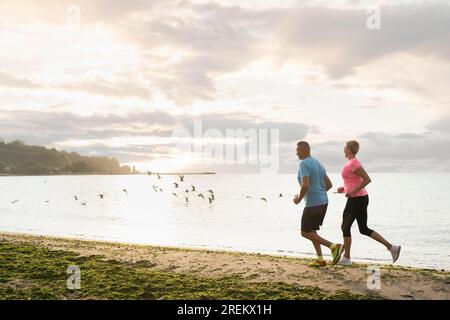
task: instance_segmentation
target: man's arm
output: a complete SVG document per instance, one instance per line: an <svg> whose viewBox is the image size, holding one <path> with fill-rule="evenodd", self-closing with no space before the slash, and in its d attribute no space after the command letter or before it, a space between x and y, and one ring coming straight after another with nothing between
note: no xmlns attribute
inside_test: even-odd
<svg viewBox="0 0 450 320"><path fill-rule="evenodd" d="M296 204L300 203L308 191L310 186L310 178L309 176L305 176L303 177L302 178L302 184L299 195L296 195L294 199L294 203Z"/></svg>
<svg viewBox="0 0 450 320"><path fill-rule="evenodd" d="M326 191L329 191L333 186L331 181L327 175L325 177L325 183Z"/></svg>

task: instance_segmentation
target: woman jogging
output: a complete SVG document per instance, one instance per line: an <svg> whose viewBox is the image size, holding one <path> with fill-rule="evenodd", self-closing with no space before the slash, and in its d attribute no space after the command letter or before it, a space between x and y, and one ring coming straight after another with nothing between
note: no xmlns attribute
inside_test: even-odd
<svg viewBox="0 0 450 320"><path fill-rule="evenodd" d="M367 209L369 202L369 197L365 187L372 181L364 169L361 162L355 157L359 150L359 143L355 140L346 142L344 149L345 156L348 160L342 171L342 177L344 181L344 187L337 188L338 193L344 193L348 199L343 214L343 219L341 227L344 239L344 255L339 261L338 265L352 265L350 254L352 241L350 229L356 219L361 234L368 236L377 241L385 246L392 256L393 264L399 258L401 247L393 245L385 239L378 233L367 226L368 216Z"/></svg>

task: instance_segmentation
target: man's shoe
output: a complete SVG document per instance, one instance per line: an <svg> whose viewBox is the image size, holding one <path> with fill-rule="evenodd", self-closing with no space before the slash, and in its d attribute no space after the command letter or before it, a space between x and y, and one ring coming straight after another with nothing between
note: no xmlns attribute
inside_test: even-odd
<svg viewBox="0 0 450 320"><path fill-rule="evenodd" d="M311 267L318 267L316 268L322 267L326 267L327 264L325 260L316 260L312 262L308 265Z"/></svg>
<svg viewBox="0 0 450 320"><path fill-rule="evenodd" d="M332 253L333 259L331 264L334 265L338 263L341 257L343 250L344 249L342 244L336 244L335 248L333 250L332 248Z"/></svg>

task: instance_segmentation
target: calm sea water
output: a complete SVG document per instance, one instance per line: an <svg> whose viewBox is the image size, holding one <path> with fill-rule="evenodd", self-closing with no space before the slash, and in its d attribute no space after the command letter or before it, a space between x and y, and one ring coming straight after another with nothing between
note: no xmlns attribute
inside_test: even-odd
<svg viewBox="0 0 450 320"><path fill-rule="evenodd" d="M299 189L295 174L265 175L218 175L188 175L176 190L173 183L179 180L177 176L164 176L159 180L153 176L62 176L40 177L0 177L0 231L107 240L158 245L207 248L308 257L314 252L310 243L299 236L300 220L303 205L295 206L292 202L292 197ZM450 270L450 174L394 173L372 173L373 182L368 188L370 196L369 215L369 226L393 243L402 245L402 253L398 263L402 265L445 269ZM354 261L390 263L390 254L384 247L371 239L360 235L356 222L352 229L353 241L352 253ZM321 231L322 236L332 241L341 241L340 223L346 199L341 195L330 193L328 213ZM215 200L211 205L207 199L209 189L214 190ZM331 174L335 188L341 184L340 176ZM162 188L164 192L154 192L152 184ZM186 189L192 190L191 184L196 186L197 191L185 193ZM199 197L197 193L202 193L206 199ZM189 203L185 202L185 195L189 197ZM99 198L100 193L105 194L103 199ZM264 196L268 202L259 199Z"/></svg>

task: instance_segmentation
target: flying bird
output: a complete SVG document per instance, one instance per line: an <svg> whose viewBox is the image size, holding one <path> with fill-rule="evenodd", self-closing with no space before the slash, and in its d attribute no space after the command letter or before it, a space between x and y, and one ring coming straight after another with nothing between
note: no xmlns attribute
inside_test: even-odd
<svg viewBox="0 0 450 320"><path fill-rule="evenodd" d="M161 188L158 189L160 190L158 191L163 192L163 189Z"/></svg>
<svg viewBox="0 0 450 320"><path fill-rule="evenodd" d="M184 191L187 193L190 191L187 189Z"/></svg>
<svg viewBox="0 0 450 320"><path fill-rule="evenodd" d="M126 189L121 190L127 195L128 194Z"/></svg>
<svg viewBox="0 0 450 320"><path fill-rule="evenodd" d="M87 202L82 202L81 205L86 206Z"/></svg>
<svg viewBox="0 0 450 320"><path fill-rule="evenodd" d="M192 191L195 192L196 190L195 186L193 185L191 185Z"/></svg>
<svg viewBox="0 0 450 320"><path fill-rule="evenodd" d="M74 196L74 200L77 201L78 199L78 197L76 196Z"/></svg>
<svg viewBox="0 0 450 320"><path fill-rule="evenodd" d="M177 175L179 176L180 180L180 182L183 182L184 180L184 175L182 174Z"/></svg>
<svg viewBox="0 0 450 320"><path fill-rule="evenodd" d="M17 199L13 201L10 203L15 204L19 202L19 200Z"/></svg>
<svg viewBox="0 0 450 320"><path fill-rule="evenodd" d="M104 198L104 194L99 194L99 196L102 200Z"/></svg>
<svg viewBox="0 0 450 320"><path fill-rule="evenodd" d="M172 183L174 184L174 188L178 188L179 184L177 183Z"/></svg>
<svg viewBox="0 0 450 320"><path fill-rule="evenodd" d="M210 205L213 201L214 200L210 197L208 197L208 198Z"/></svg>
<svg viewBox="0 0 450 320"><path fill-rule="evenodd" d="M187 203L189 202L189 198L187 197L185 197L186 204Z"/></svg>
<svg viewBox="0 0 450 320"><path fill-rule="evenodd" d="M283 197L282 192L281 194L280 192L279 197Z"/></svg>
<svg viewBox="0 0 450 320"><path fill-rule="evenodd" d="M162 179L162 178L158 172L157 175L158 180L161 179Z"/></svg>
<svg viewBox="0 0 450 320"><path fill-rule="evenodd" d="M200 193L199 195L198 193L198 197L200 197L204 199L204 195Z"/></svg>
<svg viewBox="0 0 450 320"><path fill-rule="evenodd" d="M173 196L178 197L178 195L176 193L172 193Z"/></svg>
<svg viewBox="0 0 450 320"><path fill-rule="evenodd" d="M263 197L259 200L261 200L267 202L267 199Z"/></svg>
<svg viewBox="0 0 450 320"><path fill-rule="evenodd" d="M215 198L213 190L209 189L210 190L207 190L211 195L212 200L215 200Z"/></svg>

